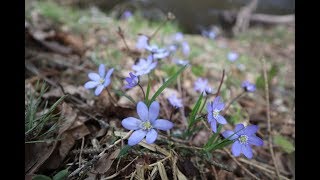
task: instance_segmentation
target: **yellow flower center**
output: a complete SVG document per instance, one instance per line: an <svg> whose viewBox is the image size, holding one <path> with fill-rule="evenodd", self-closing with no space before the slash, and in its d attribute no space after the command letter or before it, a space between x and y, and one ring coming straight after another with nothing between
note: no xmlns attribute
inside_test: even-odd
<svg viewBox="0 0 320 180"><path fill-rule="evenodd" d="M144 130L150 130L152 127L151 123L148 121L144 122L142 125Z"/></svg>
<svg viewBox="0 0 320 180"><path fill-rule="evenodd" d="M244 135L241 135L238 139L239 140L241 144L246 144L248 140L248 136Z"/></svg>
<svg viewBox="0 0 320 180"><path fill-rule="evenodd" d="M101 77L99 81L101 85L102 84L103 84L105 80L102 78Z"/></svg>
<svg viewBox="0 0 320 180"><path fill-rule="evenodd" d="M213 113L213 117L216 118L218 117L219 113L220 112L216 109L214 109Z"/></svg>

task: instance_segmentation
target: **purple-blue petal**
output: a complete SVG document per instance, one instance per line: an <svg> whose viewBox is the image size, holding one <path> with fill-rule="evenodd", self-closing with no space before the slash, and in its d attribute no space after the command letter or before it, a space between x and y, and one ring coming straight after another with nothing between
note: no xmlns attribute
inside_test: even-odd
<svg viewBox="0 0 320 180"><path fill-rule="evenodd" d="M99 73L100 77L104 77L105 73L105 65L104 64L100 64L99 69Z"/></svg>
<svg viewBox="0 0 320 180"><path fill-rule="evenodd" d="M111 82L111 80L110 79L106 79L103 85L105 87L107 87Z"/></svg>
<svg viewBox="0 0 320 180"><path fill-rule="evenodd" d="M155 121L157 118L159 114L160 106L158 102L157 101L153 101L155 102L152 102L149 108L149 120L151 123Z"/></svg>
<svg viewBox="0 0 320 180"><path fill-rule="evenodd" d="M237 133L238 135L242 135L243 133L244 125L242 124L237 124L235 127L235 131L234 129L235 133Z"/></svg>
<svg viewBox="0 0 320 180"><path fill-rule="evenodd" d="M91 80L95 81L99 81L101 77L100 78L99 74L95 73L89 73L88 76Z"/></svg>
<svg viewBox="0 0 320 180"><path fill-rule="evenodd" d="M244 128L246 129L243 130L244 134L246 134L248 136L252 135L256 133L258 129L258 126L256 125L250 125Z"/></svg>
<svg viewBox="0 0 320 180"><path fill-rule="evenodd" d="M233 155L236 157L240 155L242 146L239 141L235 141L232 146L231 150Z"/></svg>
<svg viewBox="0 0 320 180"><path fill-rule="evenodd" d="M212 120L210 123L211 127L213 132L217 132L217 124L216 120Z"/></svg>
<svg viewBox="0 0 320 180"><path fill-rule="evenodd" d="M260 138L254 135L250 136L249 135L248 143L254 145L259 146L263 146L263 140Z"/></svg>
<svg viewBox="0 0 320 180"><path fill-rule="evenodd" d="M207 110L208 114L209 112L213 112L212 103L213 102L208 102L207 105Z"/></svg>
<svg viewBox="0 0 320 180"><path fill-rule="evenodd" d="M227 122L225 118L223 116L219 115L218 116L216 120L219 122L217 123L223 124L227 124Z"/></svg>
<svg viewBox="0 0 320 180"><path fill-rule="evenodd" d="M148 116L149 112L147 107L146 104L141 101L139 103L138 101L137 108L137 112L139 116L142 121L146 121L148 120Z"/></svg>
<svg viewBox="0 0 320 180"><path fill-rule="evenodd" d="M241 148L242 153L249 159L251 159L253 156L252 147L251 149L250 145L242 145Z"/></svg>
<svg viewBox="0 0 320 180"><path fill-rule="evenodd" d="M227 130L223 132L222 135L223 137L227 139L228 137L229 140L233 140L238 138L239 137L236 133L235 135L234 132L230 130Z"/></svg>
<svg viewBox="0 0 320 180"><path fill-rule="evenodd" d="M111 68L107 73L105 79L110 79L110 77L112 74L114 70L114 68Z"/></svg>
<svg viewBox="0 0 320 180"><path fill-rule="evenodd" d="M154 142L157 138L158 134L156 130L152 129L147 133L146 138L146 142L149 144L155 143Z"/></svg>
<svg viewBox="0 0 320 180"><path fill-rule="evenodd" d="M121 123L123 127L129 130L135 130L140 129L140 124L141 126L142 121L136 118L132 117L128 117L128 118L123 119Z"/></svg>
<svg viewBox="0 0 320 180"><path fill-rule="evenodd" d="M221 98L222 97L218 96L214 99L212 106L215 110L220 103Z"/></svg>
<svg viewBox="0 0 320 180"><path fill-rule="evenodd" d="M209 113L208 111L207 118L209 123L213 121L216 121L213 116L213 114L211 110Z"/></svg>
<svg viewBox="0 0 320 180"><path fill-rule="evenodd" d="M216 107L217 110L220 111L224 109L225 104L223 102L219 102Z"/></svg>
<svg viewBox="0 0 320 180"><path fill-rule="evenodd" d="M167 120L163 119L157 119L157 121L156 119L152 125L154 128L165 131L170 129L173 128L173 123Z"/></svg>
<svg viewBox="0 0 320 180"><path fill-rule="evenodd" d="M95 88L99 83L99 82L94 81L90 81L86 83L85 83L84 87L87 89Z"/></svg>
<svg viewBox="0 0 320 180"><path fill-rule="evenodd" d="M132 146L137 144L141 141L142 141L145 136L146 136L147 133L148 132L141 129L139 130L134 131L130 137L129 137L128 141L128 145Z"/></svg>
<svg viewBox="0 0 320 180"><path fill-rule="evenodd" d="M104 86L103 85L100 85L96 88L95 93L96 97L97 96L101 93L104 88Z"/></svg>

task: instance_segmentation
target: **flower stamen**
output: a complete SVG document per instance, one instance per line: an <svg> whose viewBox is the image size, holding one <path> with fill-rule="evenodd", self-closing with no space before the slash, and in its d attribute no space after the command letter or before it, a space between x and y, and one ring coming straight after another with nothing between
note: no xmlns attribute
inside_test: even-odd
<svg viewBox="0 0 320 180"><path fill-rule="evenodd" d="M142 125L144 130L150 130L152 127L151 123L149 122L151 121L146 121L145 123L144 121Z"/></svg>
<svg viewBox="0 0 320 180"><path fill-rule="evenodd" d="M241 135L238 139L241 144L247 144L248 140L248 136L246 135Z"/></svg>

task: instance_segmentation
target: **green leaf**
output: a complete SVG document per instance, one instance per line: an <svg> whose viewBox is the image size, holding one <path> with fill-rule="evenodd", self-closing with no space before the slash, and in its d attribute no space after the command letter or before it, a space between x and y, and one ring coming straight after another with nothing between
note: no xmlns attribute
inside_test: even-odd
<svg viewBox="0 0 320 180"><path fill-rule="evenodd" d="M122 96L126 97L126 98L134 104L136 104L135 100L130 96L124 93L123 91L117 90L114 89L113 92L117 94L117 95L121 97Z"/></svg>
<svg viewBox="0 0 320 180"><path fill-rule="evenodd" d="M53 180L63 180L67 179L68 174L68 170L66 169L59 171L54 177L53 175Z"/></svg>
<svg viewBox="0 0 320 180"><path fill-rule="evenodd" d="M189 130L195 122L196 120L196 116L200 107L203 97L203 93L202 92L198 99L192 110L189 120Z"/></svg>
<svg viewBox="0 0 320 180"><path fill-rule="evenodd" d="M172 76L157 90L148 103L148 107L149 106L151 102L155 101L156 98L160 95L162 91L174 81L181 72L185 70L185 68L189 65L186 65L181 68Z"/></svg>
<svg viewBox="0 0 320 180"><path fill-rule="evenodd" d="M177 73L178 67L176 66L169 65L165 65L164 64L163 69L166 73L168 76L173 76L176 71Z"/></svg>
<svg viewBox="0 0 320 180"><path fill-rule="evenodd" d="M148 78L148 85L146 93L145 102L149 108L149 95L151 87L150 78Z"/></svg>
<svg viewBox="0 0 320 180"><path fill-rule="evenodd" d="M212 143L213 145L215 141L218 136L219 135L222 128L222 126L223 125L219 124L217 130L217 132L212 135L208 141L204 146L204 148L206 148L212 145Z"/></svg>
<svg viewBox="0 0 320 180"><path fill-rule="evenodd" d="M291 142L284 137L280 135L275 135L274 138L274 143L282 148L285 152L289 153L293 153L291 152L295 151L295 148Z"/></svg>
<svg viewBox="0 0 320 180"><path fill-rule="evenodd" d="M132 147L133 146L125 145L120 151L118 157L116 158L118 158L127 154L128 152Z"/></svg>
<svg viewBox="0 0 320 180"><path fill-rule="evenodd" d="M267 74L268 76L268 82L270 83L271 80L276 76L279 71L279 67L275 65L272 65L271 69L269 70ZM264 87L265 81L263 75L260 75L256 80L256 87L260 89L263 89Z"/></svg>
<svg viewBox="0 0 320 180"><path fill-rule="evenodd" d="M36 175L34 176L33 176L32 180L51 180L51 178L47 176L43 175Z"/></svg>
<svg viewBox="0 0 320 180"><path fill-rule="evenodd" d="M193 65L191 68L192 73L196 76L202 76L204 73L204 67L202 66L197 65Z"/></svg>

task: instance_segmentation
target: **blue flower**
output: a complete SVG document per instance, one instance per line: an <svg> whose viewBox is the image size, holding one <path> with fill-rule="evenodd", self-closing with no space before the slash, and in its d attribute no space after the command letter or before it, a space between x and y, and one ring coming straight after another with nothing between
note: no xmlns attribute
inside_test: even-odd
<svg viewBox="0 0 320 180"><path fill-rule="evenodd" d="M209 87L208 83L208 79L199 78L195 81L194 86L195 91L197 91L201 93L203 92L204 96L206 96L208 94L212 93L212 89L213 88Z"/></svg>
<svg viewBox="0 0 320 180"><path fill-rule="evenodd" d="M182 41L184 37L183 38L183 33L179 32L177 32L177 33L173 35L173 40L176 42L181 42Z"/></svg>
<svg viewBox="0 0 320 180"><path fill-rule="evenodd" d="M245 128L243 124L237 124L235 128L234 132L230 130L227 130L222 133L223 137L227 138L231 140L234 140L234 142L231 149L233 155L237 157L238 156L242 153L248 158L250 159L254 156L253 155L252 149L250 145L263 146L263 140L255 135L258 129L258 126L254 125L250 125L246 127Z"/></svg>
<svg viewBox="0 0 320 180"><path fill-rule="evenodd" d="M126 20L132 17L133 15L131 11L127 10L121 15L121 19Z"/></svg>
<svg viewBox="0 0 320 180"><path fill-rule="evenodd" d="M96 88L95 93L96 96L98 96L102 91L105 88L110 84L111 80L111 78L110 78L114 70L112 67L107 73L105 77L105 68L104 64L100 64L99 69L99 74L95 73L90 73L89 72L88 77L92 80L85 83L84 87L87 89Z"/></svg>
<svg viewBox="0 0 320 180"><path fill-rule="evenodd" d="M239 55L237 53L233 52L229 52L227 56L228 60L232 62L236 61L238 59Z"/></svg>
<svg viewBox="0 0 320 180"><path fill-rule="evenodd" d="M129 73L130 77L126 77L125 80L126 80L128 84L127 84L123 87L126 89L130 89L134 87L138 84L139 80L137 76L136 76L131 72Z"/></svg>
<svg viewBox="0 0 320 180"><path fill-rule="evenodd" d="M160 106L158 102L156 101L152 102L152 103L149 108L141 101L137 104L137 112L140 118L140 119L135 118L133 117L129 117L122 120L122 126L127 129L130 130L134 130L134 131L128 140L128 144L131 146L138 144L141 141L146 137L146 141L148 144L152 144L157 138L158 134L156 130L156 129L165 131L170 129L173 127L173 123L167 120L163 119L157 119L157 118L159 114Z"/></svg>
<svg viewBox="0 0 320 180"><path fill-rule="evenodd" d="M190 63L189 62L188 60L177 59L173 59L173 62L178 65L184 66Z"/></svg>
<svg viewBox="0 0 320 180"><path fill-rule="evenodd" d="M136 48L139 49L144 49L148 46L148 42L149 38L148 37L144 35L140 35L136 44Z"/></svg>
<svg viewBox="0 0 320 180"><path fill-rule="evenodd" d="M132 66L132 69L136 71L135 75L138 76L139 76L150 73L150 71L154 69L156 67L157 63L152 61L152 57L150 56L149 55L147 59L140 58L139 62L135 65Z"/></svg>
<svg viewBox="0 0 320 180"><path fill-rule="evenodd" d="M222 102L222 98L219 96L217 96L214 100L213 102L209 102L207 105L207 109L208 115L207 114L208 121L210 124L213 131L213 132L217 132L217 122L221 124L226 124L227 122L225 118L221 115L220 116L220 112L224 109L224 103Z"/></svg>
<svg viewBox="0 0 320 180"><path fill-rule="evenodd" d="M151 53L154 59L160 59L168 57L170 54L170 52L165 48L158 48L158 46L156 45L150 45L152 46L147 45L145 48Z"/></svg>
<svg viewBox="0 0 320 180"><path fill-rule="evenodd" d="M178 99L176 95L174 94L173 94L167 98L169 102L172 106L176 108L180 108L183 107L182 103L182 99Z"/></svg>
<svg viewBox="0 0 320 180"><path fill-rule="evenodd" d="M185 41L181 43L182 48L182 52L184 56L188 56L190 53L190 48L189 44Z"/></svg>
<svg viewBox="0 0 320 180"><path fill-rule="evenodd" d="M243 87L245 91L250 92L254 92L256 90L256 86L248 81L246 80L242 82L242 87Z"/></svg>
<svg viewBox="0 0 320 180"><path fill-rule="evenodd" d="M214 38L215 40L216 34L213 30L202 30L201 32L202 36L206 37L213 40Z"/></svg>

